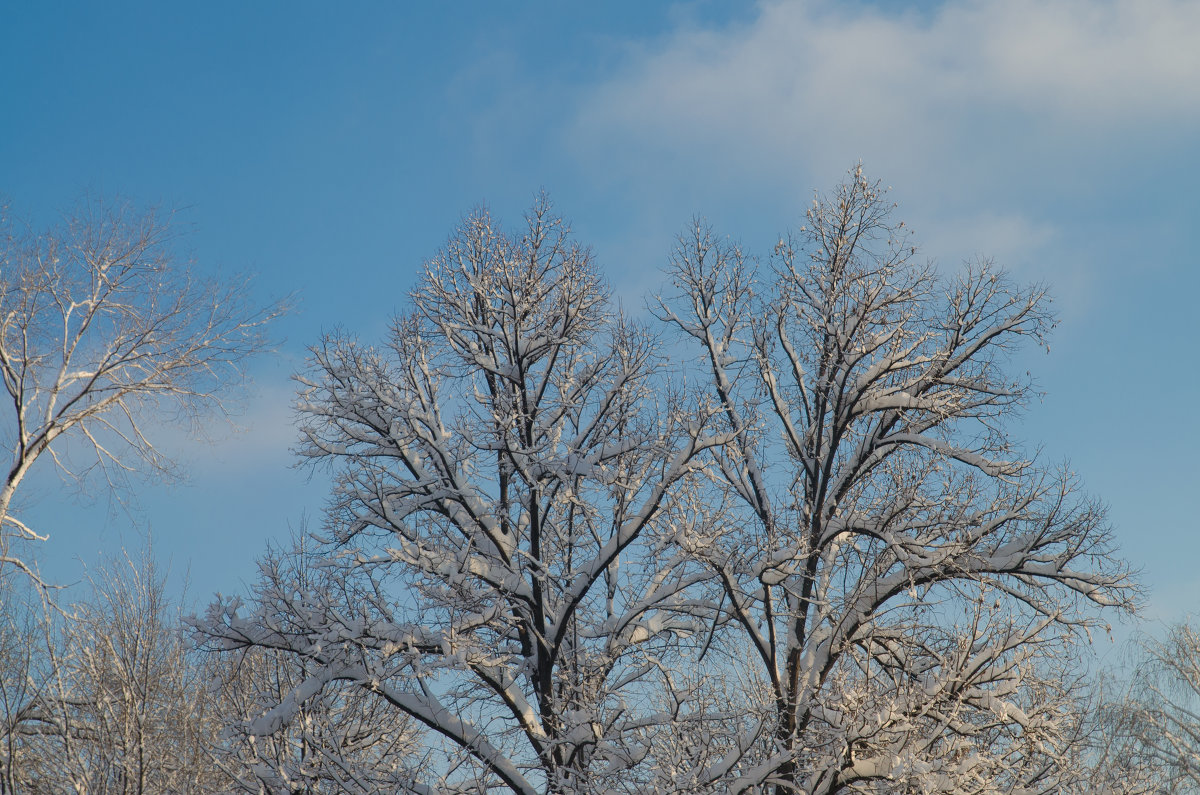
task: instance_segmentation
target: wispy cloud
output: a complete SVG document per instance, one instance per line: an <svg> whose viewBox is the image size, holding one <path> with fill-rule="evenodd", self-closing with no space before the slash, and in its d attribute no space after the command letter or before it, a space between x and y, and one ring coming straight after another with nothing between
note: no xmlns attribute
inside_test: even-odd
<svg viewBox="0 0 1200 795"><path fill-rule="evenodd" d="M163 455L180 464L185 481L219 478L235 480L277 469L286 469L293 461L291 450L297 440L294 408L295 384L278 372L266 372L243 395L237 396L228 407L234 412L228 419L215 414L202 418L198 428L188 423L172 423L150 418L144 421L145 431Z"/></svg>
<svg viewBox="0 0 1200 795"><path fill-rule="evenodd" d="M912 13L895 16L867 6L811 2L766 2L754 23L727 30L684 29L635 57L624 74L600 88L583 110L578 130L603 138L617 131L669 149L733 140L743 143L746 158L770 167L780 157L822 160L839 149L938 155L947 139L999 117L1019 116L1025 121L1081 133L1117 135L1164 123L1196 123L1200 118L1200 5L1174 0L1014 0L1002 3L949 4L925 17Z"/></svg>
<svg viewBox="0 0 1200 795"><path fill-rule="evenodd" d="M755 20L726 29L684 28L633 53L622 72L585 98L570 134L581 159L672 184L671 191L713 199L754 192L792 199L811 186L831 185L857 159L902 189L897 194L930 254L946 260L991 252L1019 269L1026 260L1054 261L1066 277L1081 266L1052 252L1063 217L1089 212L1088 205L1119 190L1122 180L1139 179L1139 170L1196 133L1200 120L1200 4L1172 0L1069 0L949 3L925 13L895 13L869 5L812 1L763 3Z"/></svg>

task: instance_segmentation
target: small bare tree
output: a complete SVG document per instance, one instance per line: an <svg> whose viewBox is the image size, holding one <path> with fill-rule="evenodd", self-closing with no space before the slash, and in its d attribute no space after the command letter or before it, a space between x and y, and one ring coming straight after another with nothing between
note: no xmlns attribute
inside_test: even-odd
<svg viewBox="0 0 1200 795"><path fill-rule="evenodd" d="M50 674L39 612L33 608L34 602L40 602L27 586L28 582L15 568L0 569L0 795L14 795L28 790L31 783L33 760L37 754L33 746L39 731L50 728L44 708L44 697L48 691Z"/></svg>
<svg viewBox="0 0 1200 795"><path fill-rule="evenodd" d="M10 457L0 489L0 565L16 566L37 579L29 560L13 550L14 540L41 541L47 537L14 513L14 496L35 463L45 454L71 479L97 469L110 485L136 471L168 474L171 462L145 433L151 419L174 415L193 422L208 412L226 413L221 395L242 380L244 360L265 347L264 326L282 310L278 304L260 310L249 303L244 280L224 284L202 279L174 258L169 220L156 213L92 201L58 226L38 234L4 214L0 219L0 375L7 398L0 413L0 440Z"/></svg>
<svg viewBox="0 0 1200 795"><path fill-rule="evenodd" d="M1137 647L1134 670L1125 697L1110 703L1106 711L1104 728L1108 734L1116 739L1118 754L1126 764L1148 766L1157 772L1162 787L1157 791L1193 795L1200 792L1200 630L1193 619L1172 625L1162 639L1143 637Z"/></svg>
<svg viewBox="0 0 1200 795"><path fill-rule="evenodd" d="M137 793L209 793L229 785L209 753L221 725L215 701L208 694L208 674L185 640L176 606L167 597L164 579L147 550L138 560L127 557L102 564L88 577L88 599L54 611L33 593L26 612L40 637L24 632L25 656L12 661L2 658L4 682L0 687L6 720L0 750L0 793L133 795ZM0 629L0 649L8 645L8 633L17 621Z"/></svg>

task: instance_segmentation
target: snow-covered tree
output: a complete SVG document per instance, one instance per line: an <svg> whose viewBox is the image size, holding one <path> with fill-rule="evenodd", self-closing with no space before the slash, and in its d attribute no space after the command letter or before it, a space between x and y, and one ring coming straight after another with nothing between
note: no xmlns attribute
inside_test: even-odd
<svg viewBox="0 0 1200 795"><path fill-rule="evenodd" d="M673 541L720 584L716 633L736 633L767 696L754 703L767 749L742 759L739 743L726 739L729 790L789 792L1023 793L1069 791L1084 778L1066 763L1078 728L1072 646L1076 636L1098 621L1096 608L1128 608L1133 596L1127 573L1111 554L1103 507L1081 495L1074 478L1023 456L1006 424L1030 394L1030 381L1007 373L1007 358L1024 339L1040 342L1052 324L1041 290L1017 290L986 261L945 277L915 262L916 251L881 190L859 170L828 196L816 198L799 233L780 241L765 273L700 224L682 239L670 265L675 294L662 301L659 314L692 340L730 442L711 452L710 520L681 527Z"/></svg>
<svg viewBox="0 0 1200 795"><path fill-rule="evenodd" d="M670 719L657 712L672 684L681 650L703 626L688 602L702 570L679 565L678 551L665 542L682 503L677 499L704 449L726 440L708 434L706 413L666 386L654 336L615 312L587 249L577 245L543 199L534 206L520 235L505 234L484 211L469 217L428 267L407 314L396 319L387 345L377 348L334 334L313 350L310 372L301 377L302 456L338 473L328 519L326 569L338 592L298 588L268 577L249 608L234 600L213 606L206 620L207 641L229 649L263 647L301 656L312 674L259 721L262 733L295 718L305 702L336 682L348 683L395 712L425 726L431 765L412 791L553 793L616 790L656 776L644 768Z"/></svg>
<svg viewBox="0 0 1200 795"><path fill-rule="evenodd" d="M248 727L254 737L284 731L322 696L352 692L420 728L420 758L399 786L416 792L1050 793L1092 787L1093 729L1083 716L1076 643L1111 610L1131 607L1134 587L1110 549L1103 508L1083 495L1072 477L1023 454L1006 425L1031 394L1030 381L1008 374L1009 356L1025 341L1041 342L1052 324L1041 291L1016 289L986 262L946 278L914 261L915 251L877 186L856 172L831 195L815 202L800 233L777 246L772 268L761 271L698 225L671 260L675 294L659 303L659 316L699 352L700 368L668 356L653 335L613 311L590 258L542 200L517 237L498 230L485 212L468 219L434 260L383 348L333 334L313 350L311 368L301 378L302 456L337 473L319 558L319 587L270 569L248 603L226 599L196 625L205 642L227 652L258 649L297 658L308 677L275 695Z"/></svg>
<svg viewBox="0 0 1200 795"><path fill-rule="evenodd" d="M45 540L46 535L22 520L13 508L21 485L37 461L45 455L70 479L97 471L110 487L135 470L167 475L171 462L145 433L152 416L168 416L186 422L214 409L223 414L222 396L241 380L244 360L264 347L263 326L279 312L278 305L258 310L246 300L244 281L225 284L200 279L174 255L169 224L160 214L135 212L130 206L91 201L57 227L38 233L12 218L0 206L0 377L6 397L0 410L0 443L9 456L0 488L0 565L16 566L37 579L31 557L16 548L20 543Z"/></svg>

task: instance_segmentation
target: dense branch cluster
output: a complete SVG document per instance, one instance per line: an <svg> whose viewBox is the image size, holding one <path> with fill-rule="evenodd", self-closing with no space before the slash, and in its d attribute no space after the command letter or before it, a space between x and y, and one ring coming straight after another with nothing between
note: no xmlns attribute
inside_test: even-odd
<svg viewBox="0 0 1200 795"><path fill-rule="evenodd" d="M314 374L302 377L302 457L334 463L340 473L330 513L328 573L355 593L353 612L331 611L284 582L270 581L270 608L303 623L302 632L280 632L227 606L212 616L214 630L225 644L267 646L306 655L321 664L325 680L355 682L428 728L453 750L454 764L434 787L485 788L498 781L517 792L580 791L604 774L619 781L641 762L654 727L629 696L662 686L672 638L702 632L702 618L687 611L698 575L679 567L675 551L664 542L683 482L700 470L700 454L724 439L706 431L707 415L686 409L683 396L659 390L661 364L648 331L610 313L589 252L575 245L544 203L537 205L521 238L504 237L483 214L471 219L430 268L411 315L397 319L388 347L381 350L331 336L313 352Z"/></svg>

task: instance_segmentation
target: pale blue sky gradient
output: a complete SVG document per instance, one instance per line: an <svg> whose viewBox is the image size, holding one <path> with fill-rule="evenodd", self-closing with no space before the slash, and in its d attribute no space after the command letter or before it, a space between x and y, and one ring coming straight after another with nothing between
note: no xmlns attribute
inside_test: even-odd
<svg viewBox="0 0 1200 795"><path fill-rule="evenodd" d="M1200 480L1196 315L1200 205L1200 11L1193 2L1020 1L1007 3L484 3L11 3L0 14L0 190L15 210L46 222L84 191L179 209L180 250L208 274L253 272L261 300L295 292L299 307L277 329L286 339L276 356L254 363L255 385L236 435L217 428L209 445L189 445L165 428L166 444L189 463L190 482L173 488L142 484L133 516L97 503L66 502L47 472L27 496L50 539L37 553L49 577L69 582L100 550L138 541L130 525L152 529L157 551L178 575L189 568L193 596L239 589L268 540L283 541L306 513L318 522L325 484L289 467L291 375L323 331L341 326L375 339L461 215L482 202L513 221L543 187L597 255L618 296L635 312L656 284L674 234L699 213L761 255L800 217L814 189L829 189L857 160L890 186L925 255L947 269L974 255L992 255L1020 279L1048 284L1062 320L1049 355L1031 352L1015 365L1033 370L1046 394L1017 431L1051 461L1068 459L1091 491L1107 502L1125 556L1144 571L1152 620L1200 609L1200 527L1194 506Z"/></svg>

